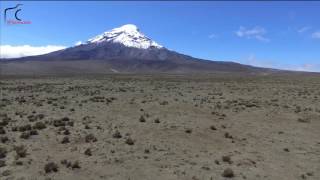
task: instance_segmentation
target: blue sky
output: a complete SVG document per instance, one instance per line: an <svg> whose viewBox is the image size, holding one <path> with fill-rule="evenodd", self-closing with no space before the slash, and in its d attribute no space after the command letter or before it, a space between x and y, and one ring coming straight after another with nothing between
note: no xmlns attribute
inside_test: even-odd
<svg viewBox="0 0 320 180"><path fill-rule="evenodd" d="M167 1L163 2L87 2L80 1L76 2L56 2L52 1L42 2L1 2L1 45L19 46L23 45L36 46L54 45L59 46L72 46L78 41L84 41L107 30L129 23L137 25L142 32L160 44L170 49L196 57L213 60L232 61L259 66L287 69L314 71L320 71L320 2L277 2L273 1L255 2L174 2ZM15 6L18 3L22 3L20 15L21 20L30 20L32 24L18 25L6 25L3 21L3 14L4 8Z"/></svg>

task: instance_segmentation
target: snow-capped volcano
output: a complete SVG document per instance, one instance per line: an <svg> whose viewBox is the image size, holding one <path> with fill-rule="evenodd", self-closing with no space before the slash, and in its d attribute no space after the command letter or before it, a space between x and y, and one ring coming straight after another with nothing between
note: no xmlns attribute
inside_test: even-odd
<svg viewBox="0 0 320 180"><path fill-rule="evenodd" d="M108 42L119 43L125 46L130 47L143 49L156 48L163 48L163 47L140 32L137 26L132 24L128 24L122 26L118 28L115 28L102 34L88 40L87 43L99 43Z"/></svg>
<svg viewBox="0 0 320 180"><path fill-rule="evenodd" d="M90 39L85 43L42 55L11 59L9 64L6 60L3 65L0 58L1 73L21 72L35 74L39 73L58 74L107 73L159 73L196 73L203 72L207 73L218 72L247 72L251 73L264 72L270 72L267 70L230 62L222 62L203 60L179 53L168 49L160 45L143 34L139 30L135 25L127 24L109 31Z"/></svg>

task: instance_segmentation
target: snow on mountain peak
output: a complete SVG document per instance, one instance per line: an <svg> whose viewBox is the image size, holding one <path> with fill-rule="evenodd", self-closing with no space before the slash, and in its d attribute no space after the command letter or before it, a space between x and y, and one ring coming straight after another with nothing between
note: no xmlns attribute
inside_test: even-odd
<svg viewBox="0 0 320 180"><path fill-rule="evenodd" d="M161 48L163 47L140 32L137 26L132 24L128 24L122 26L118 28L115 28L102 34L88 40L87 43L97 43L108 42L119 43L124 45L128 47L140 48L141 49L157 48Z"/></svg>
<svg viewBox="0 0 320 180"><path fill-rule="evenodd" d="M118 28L114 28L122 31L126 31L129 32L132 31L130 32L135 31L139 31L138 27L136 25L132 24L128 24L124 25Z"/></svg>

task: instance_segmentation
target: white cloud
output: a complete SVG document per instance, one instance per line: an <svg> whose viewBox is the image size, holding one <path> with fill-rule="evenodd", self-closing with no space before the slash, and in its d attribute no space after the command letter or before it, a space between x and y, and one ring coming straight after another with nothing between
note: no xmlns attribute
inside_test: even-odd
<svg viewBox="0 0 320 180"><path fill-rule="evenodd" d="M254 37L256 38L256 39L260 41L267 42L271 41L269 39L259 35L258 35Z"/></svg>
<svg viewBox="0 0 320 180"><path fill-rule="evenodd" d="M255 54L250 54L248 57L243 63L254 66L258 67L271 68L277 68L273 62L268 60L262 60L258 59L260 60L257 59Z"/></svg>
<svg viewBox="0 0 320 180"><path fill-rule="evenodd" d="M320 72L320 64L302 64L298 66L295 66L297 67L293 70L301 71L316 72Z"/></svg>
<svg viewBox="0 0 320 180"><path fill-rule="evenodd" d="M316 39L320 39L320 31L318 31L313 33L312 33L311 37L312 35L312 38Z"/></svg>
<svg viewBox="0 0 320 180"><path fill-rule="evenodd" d="M48 45L46 46L36 46L24 45L18 46L4 45L0 45L0 58L15 58L27 56L39 55L48 53L66 48L65 46Z"/></svg>
<svg viewBox="0 0 320 180"><path fill-rule="evenodd" d="M255 54L249 54L249 55L245 60L240 62L245 64L254 66L259 67L269 68L287 70L297 71L316 72L320 72L320 64L312 63L307 63L293 64L283 63L279 61L268 60L264 59L260 59L256 58Z"/></svg>
<svg viewBox="0 0 320 180"><path fill-rule="evenodd" d="M210 39L213 39L219 37L215 34L211 34L207 37Z"/></svg>
<svg viewBox="0 0 320 180"><path fill-rule="evenodd" d="M267 32L264 28L260 27L257 26L252 28L253 29L248 29L242 26L241 26L237 32L236 30L236 34L239 38L240 37L251 39L254 39L265 42L269 42L270 40L264 36Z"/></svg>
<svg viewBox="0 0 320 180"><path fill-rule="evenodd" d="M311 29L311 27L310 26L306 26L301 28L298 30L298 33L303 33Z"/></svg>
<svg viewBox="0 0 320 180"><path fill-rule="evenodd" d="M77 46L83 44L82 41L77 41L75 44L75 46Z"/></svg>

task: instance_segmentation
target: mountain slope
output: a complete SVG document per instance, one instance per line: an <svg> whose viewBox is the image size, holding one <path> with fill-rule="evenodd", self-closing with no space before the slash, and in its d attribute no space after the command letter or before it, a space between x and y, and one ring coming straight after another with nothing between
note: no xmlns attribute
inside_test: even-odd
<svg viewBox="0 0 320 180"><path fill-rule="evenodd" d="M82 74L91 73L151 73L155 72L172 73L199 73L222 72L266 73L273 70L254 67L231 62L222 62L203 60L199 59L172 51L160 45L145 35L134 25L128 24L103 33L90 39L85 43L72 47L43 55L26 57L7 60L1 62L1 74L8 74L24 73L29 74L41 74L78 73Z"/></svg>

